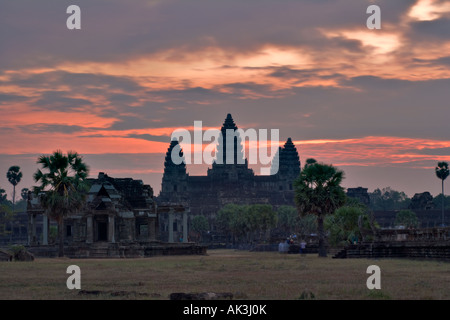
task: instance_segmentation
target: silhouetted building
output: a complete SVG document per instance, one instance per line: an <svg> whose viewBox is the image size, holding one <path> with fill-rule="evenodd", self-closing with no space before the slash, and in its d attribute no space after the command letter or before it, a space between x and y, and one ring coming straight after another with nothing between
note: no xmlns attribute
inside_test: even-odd
<svg viewBox="0 0 450 320"><path fill-rule="evenodd" d="M300 173L300 161L297 149L289 137L283 147L280 147L276 155L278 162L278 171L275 165L277 161L272 161L271 175L255 175L253 170L248 167L248 161L243 156L240 136L236 134L233 141L234 159L233 163L227 163L226 130L231 129L235 131L238 129L230 114L228 114L221 129L222 137L217 148L216 159L208 170L206 176L192 176L186 173L186 163L176 164L172 161L172 153L175 148L179 148L179 156L184 157L177 140L171 141L165 159L161 192L157 199L158 203L182 204L190 209L190 215L204 215L209 221L212 230L214 230L214 218L218 211L226 204L271 204L275 208L282 205L295 205L293 183Z"/></svg>
<svg viewBox="0 0 450 320"><path fill-rule="evenodd" d="M128 178L113 178L100 172L97 179L87 179L90 188L86 195L86 202L82 209L64 218L64 239L67 244L79 244L83 243L90 244L97 242L118 243L132 243L138 241L157 241L159 233L156 204L154 200L152 188L141 181ZM30 192L28 201L27 210L29 219L28 228L28 244L34 245L39 243L45 245L49 244L50 222L41 206L39 198ZM41 232L37 233L36 224L38 217L42 222Z"/></svg>
<svg viewBox="0 0 450 320"><path fill-rule="evenodd" d="M358 187L356 188L348 188L347 191L347 196L351 198L354 198L358 200L362 203L368 206L369 206L370 202L370 197L368 193L368 188Z"/></svg>

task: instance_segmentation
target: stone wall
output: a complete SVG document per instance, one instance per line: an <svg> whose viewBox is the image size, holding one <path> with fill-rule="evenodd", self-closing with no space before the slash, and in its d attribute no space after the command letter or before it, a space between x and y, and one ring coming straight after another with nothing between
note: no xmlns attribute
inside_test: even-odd
<svg viewBox="0 0 450 320"><path fill-rule="evenodd" d="M416 214L419 221L419 227L424 228L432 228L441 225L442 221L442 214L441 210L413 210ZM381 228L391 228L395 226L395 221L396 215L398 211L375 211L374 214L375 219ZM449 213L445 211L445 222L447 225L450 224L450 220Z"/></svg>
<svg viewBox="0 0 450 320"><path fill-rule="evenodd" d="M154 243L138 243L123 245L116 243L98 243L91 245L82 244L65 246L65 256L71 258L83 259L86 258L139 258L166 255L205 255L207 252L207 247L193 243L164 243L156 242ZM32 246L27 248L35 257L44 258L50 258L57 257L57 246Z"/></svg>
<svg viewBox="0 0 450 320"><path fill-rule="evenodd" d="M416 229L392 230L380 230L376 241L350 245L346 247L334 255L333 258L410 258L433 259L450 261L450 227L445 228Z"/></svg>
<svg viewBox="0 0 450 320"><path fill-rule="evenodd" d="M363 243L356 245L350 245L335 255L333 258L401 258L435 259L438 260L450 261L450 242L426 242L408 241L396 242L383 242Z"/></svg>

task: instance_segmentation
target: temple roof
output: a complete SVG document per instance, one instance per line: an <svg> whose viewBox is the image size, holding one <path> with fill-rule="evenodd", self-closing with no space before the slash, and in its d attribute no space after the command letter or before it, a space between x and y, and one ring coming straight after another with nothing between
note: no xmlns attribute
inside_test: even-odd
<svg viewBox="0 0 450 320"><path fill-rule="evenodd" d="M184 155L180 144L179 143L177 139L173 139L170 144L167 152L166 153L165 160L164 164L165 168L170 167L174 167L178 166L181 167L185 167ZM179 157L183 159L183 161L179 164L175 164L173 161L172 157L172 153L174 148L179 148Z"/></svg>
<svg viewBox="0 0 450 320"><path fill-rule="evenodd" d="M228 129L230 129L237 130L238 128L235 123L230 113L228 113L226 118L221 129L222 133L223 132Z"/></svg>

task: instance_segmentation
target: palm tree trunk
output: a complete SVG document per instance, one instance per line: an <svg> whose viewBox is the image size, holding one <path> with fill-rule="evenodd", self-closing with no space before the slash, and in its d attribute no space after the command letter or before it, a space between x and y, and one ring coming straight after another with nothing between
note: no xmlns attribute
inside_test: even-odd
<svg viewBox="0 0 450 320"><path fill-rule="evenodd" d="M442 227L444 227L444 202L445 198L444 197L444 179L442 179Z"/></svg>
<svg viewBox="0 0 450 320"><path fill-rule="evenodd" d="M319 251L318 253L319 257L327 257L327 255L325 245L325 233L324 228L323 217L319 216L317 222L318 220L318 227L319 245Z"/></svg>
<svg viewBox="0 0 450 320"><path fill-rule="evenodd" d="M64 246L63 231L64 221L61 217L60 220L58 222L58 228L59 246L59 250L58 255L59 257L63 257L64 255Z"/></svg>
<svg viewBox="0 0 450 320"><path fill-rule="evenodd" d="M10 222L11 230L10 237L10 241L12 244L13 232L13 222L15 211L15 185L13 185L13 199L12 205L13 203L12 210L12 217Z"/></svg>

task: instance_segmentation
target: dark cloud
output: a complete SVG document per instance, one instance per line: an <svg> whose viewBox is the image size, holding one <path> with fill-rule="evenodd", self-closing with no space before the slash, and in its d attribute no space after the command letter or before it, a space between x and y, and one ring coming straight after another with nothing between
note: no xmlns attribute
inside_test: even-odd
<svg viewBox="0 0 450 320"><path fill-rule="evenodd" d="M424 155L443 156L450 156L450 147L444 147L442 148L430 148L414 149L404 150L403 153L408 154L417 154Z"/></svg>
<svg viewBox="0 0 450 320"><path fill-rule="evenodd" d="M218 86L214 89L219 90L224 89L227 91L226 95L231 99L247 99L251 98L254 99L272 97L279 97L287 94L289 90L280 90L275 89L272 85L266 84L260 84L253 82L237 82L233 83L230 83Z"/></svg>
<svg viewBox="0 0 450 320"><path fill-rule="evenodd" d="M450 56L446 56L444 57L443 57L435 59L423 59L415 58L413 59L413 63L422 65L431 66L450 66Z"/></svg>
<svg viewBox="0 0 450 320"><path fill-rule="evenodd" d="M20 129L24 132L35 134L42 133L58 133L71 134L76 133L83 132L87 130L87 128L75 125L68 125L46 124L41 124L36 124L24 126L20 126L19 129ZM91 128L94 129L96 128Z"/></svg>
<svg viewBox="0 0 450 320"><path fill-rule="evenodd" d="M141 114L142 115L130 116L121 116L117 115L119 119L119 120L115 122L108 128L105 130L120 130L141 129L150 128L156 125L154 123L152 118Z"/></svg>
<svg viewBox="0 0 450 320"><path fill-rule="evenodd" d="M4 104L14 102L20 102L25 101L29 99L28 97L16 95L8 94L1 94L0 92L0 104Z"/></svg>
<svg viewBox="0 0 450 320"><path fill-rule="evenodd" d="M118 103L122 103L129 104L138 102L140 100L135 96L126 94L116 93L117 94L112 94L108 96L108 97L111 102Z"/></svg>
<svg viewBox="0 0 450 320"><path fill-rule="evenodd" d="M286 66L280 67L272 68L273 71L268 74L268 76L277 78L290 79L294 79L299 80L295 83L300 83L315 79L333 79L338 80L347 79L344 75L337 73L333 73L333 70L319 69L297 69Z"/></svg>
<svg viewBox="0 0 450 320"><path fill-rule="evenodd" d="M145 89L137 83L132 77L124 76L115 76L99 74L87 73L77 73L61 72L61 76L60 80L62 83L70 85L74 87L97 87L101 88L105 90L118 90L126 92L135 92Z"/></svg>
<svg viewBox="0 0 450 320"><path fill-rule="evenodd" d="M142 139L142 140L160 142L170 142L170 137L168 136L159 136L147 134L130 134L125 137L129 138Z"/></svg>
<svg viewBox="0 0 450 320"><path fill-rule="evenodd" d="M92 101L86 99L74 98L67 97L66 95L70 94L69 92L51 91L46 91L41 94L41 97L32 105L39 107L43 109L52 110L64 111L73 110L81 110L92 105Z"/></svg>
<svg viewBox="0 0 450 320"><path fill-rule="evenodd" d="M65 71L51 71L49 72L45 72L33 74L20 74L12 75L9 81L2 83L5 84L9 84L27 88L52 89L58 86L68 86L82 92L84 89L88 89L94 87L103 90L103 95L109 91L120 90L120 91L133 92L139 91L143 89L137 82L130 77L124 76L115 76L90 73L73 73Z"/></svg>
<svg viewBox="0 0 450 320"><path fill-rule="evenodd" d="M190 88L173 90L162 90L148 91L147 93L152 96L170 101L174 100L178 100L183 101L186 103L193 103L204 102L208 101L212 98L216 100L223 96L222 94L218 93L213 90L200 87L194 87Z"/></svg>
<svg viewBox="0 0 450 320"><path fill-rule="evenodd" d="M411 26L410 36L411 40L416 41L418 40L426 42L432 42L442 40L448 40L450 36L450 18L444 18L437 19L428 21L417 21L412 23Z"/></svg>

